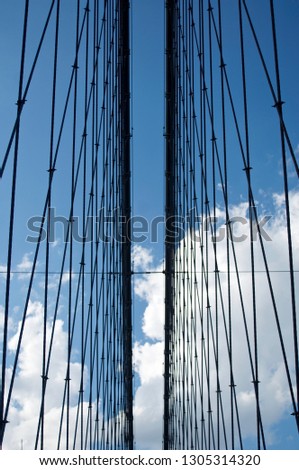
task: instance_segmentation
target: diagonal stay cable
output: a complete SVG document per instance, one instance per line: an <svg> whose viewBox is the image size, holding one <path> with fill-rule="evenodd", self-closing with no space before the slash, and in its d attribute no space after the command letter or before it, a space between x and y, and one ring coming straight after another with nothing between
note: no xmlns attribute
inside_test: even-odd
<svg viewBox="0 0 299 470"><path fill-rule="evenodd" d="M13 128L6 151L3 160L2 164L0 168L0 180L3 176L4 172L14 139L15 139L21 116L30 86L34 73L42 47L46 34L50 21L55 3L56 0L52 0L45 24L42 33L38 47L35 55L30 73L25 87L24 86L24 91L19 99L19 105L17 111L17 116Z"/></svg>
<svg viewBox="0 0 299 470"><path fill-rule="evenodd" d="M13 241L14 233L15 211L17 180L17 175L19 151L20 121L18 120L16 127L12 181L10 210L9 233L7 257L7 271L6 284L5 303L4 314L3 337L1 368L0 408L0 445L1 449L4 435L7 418L4 413L6 374L7 351L8 331L9 314L11 285L11 269L12 263ZM26 0L24 12L21 59L20 68L19 81L18 100L17 105L19 110L22 108L24 103L22 99L23 91L24 74L28 24L29 10L29 0Z"/></svg>
<svg viewBox="0 0 299 470"><path fill-rule="evenodd" d="M251 16L246 3L246 0L242 0L246 14L253 36L258 52L266 77L270 90L272 96L274 101L274 106L278 114L280 121L281 126L285 136L295 169L298 177L299 175L299 168L293 146L290 139L285 122L284 122L281 106L277 106L278 101L278 97L275 92L265 60L258 38L252 21Z"/></svg>
<svg viewBox="0 0 299 470"><path fill-rule="evenodd" d="M42 238L43 231L49 195L49 188L48 188L42 216L40 229L37 242L37 246L35 252L32 265L28 289L26 297L23 315L21 322L20 331L12 371L5 409L4 420L4 427L6 425L13 388L17 369L18 359L20 354L22 339L23 337L29 302L32 289L35 271ZM74 72L72 71L71 77L64 109L55 152L55 156L53 162L53 167L55 167L58 157L60 144L70 97L73 82ZM85 14L82 21L82 26L80 34L79 47L85 20ZM53 171L51 177L51 185L53 178ZM78 49L75 54L78 55ZM77 174L77 179L78 177L78 169Z"/></svg>

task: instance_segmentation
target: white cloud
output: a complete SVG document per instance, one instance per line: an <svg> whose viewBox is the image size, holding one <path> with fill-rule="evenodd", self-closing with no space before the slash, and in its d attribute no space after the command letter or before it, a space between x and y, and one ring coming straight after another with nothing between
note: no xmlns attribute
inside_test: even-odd
<svg viewBox="0 0 299 470"><path fill-rule="evenodd" d="M52 290L57 290L58 286L59 286L60 278L61 276L61 284L62 286L68 284L70 280L70 278L74 279L77 275L73 273L71 277L69 271L62 273L62 277L61 275L56 273L51 275L48 281L48 289L54 291ZM42 290L44 287L44 281L40 281L38 285Z"/></svg>
<svg viewBox="0 0 299 470"><path fill-rule="evenodd" d="M163 352L163 346L162 342L157 342L153 344L146 342L143 344L135 343L134 348L134 359L135 369L138 373L140 378L141 384L145 384L156 378L161 377L163 373L163 368L160 359Z"/></svg>
<svg viewBox="0 0 299 470"><path fill-rule="evenodd" d="M7 266L2 264L0 264L0 280L1 278L5 280L6 280L7 276ZM13 277L13 273L11 273L10 278L11 280Z"/></svg>
<svg viewBox="0 0 299 470"><path fill-rule="evenodd" d="M161 361L163 354L163 342L159 341L152 344L147 342L143 344L136 343L134 347L134 356L135 371L138 373L141 383L136 392L134 406L134 423L137 448L148 449L160 449L162 440L162 422L163 410L162 406L163 388L163 365Z"/></svg>
<svg viewBox="0 0 299 470"><path fill-rule="evenodd" d="M57 239L53 242L50 243L50 247L53 249L57 247L61 243L59 238Z"/></svg>
<svg viewBox="0 0 299 470"><path fill-rule="evenodd" d="M4 308L1 304L0 306L0 336L2 339L4 324Z"/></svg>
<svg viewBox="0 0 299 470"><path fill-rule="evenodd" d="M134 425L136 445L137 449L161 449L162 437L162 431L163 421L162 423L163 411L162 401L163 393L163 376L152 378L150 382L145 383L137 389L135 396L134 415Z"/></svg>
<svg viewBox="0 0 299 470"><path fill-rule="evenodd" d="M147 275L135 282L135 294L147 302L143 317L143 332L153 343L147 341L136 343L134 351L136 371L141 379L135 397L135 413L137 445L142 448L156 448L161 446L161 430L163 390L163 381L159 375L163 369L164 278ZM274 427L284 419L293 419L290 415L292 411L290 397L273 308L262 255L258 240L254 244L255 260L256 272L256 296L258 332L260 395L260 405L267 442L280 445L281 435L275 435ZM264 243L268 264L270 270L278 313L292 377L294 379L291 302L288 267L288 252L284 200L284 195L274 194L273 198L275 205L275 212L264 227L271 240ZM234 364L234 374L243 438L252 438L256 432L255 411L255 399L238 284L236 274L230 274ZM253 338L252 290L250 278L250 257L249 222L246 218L247 210L246 204L242 203L230 208L230 216L245 217L246 225L241 224L234 228L234 234L244 233L248 237L243 243L235 243L235 252L238 263L243 300L252 352L254 349ZM229 362L224 323L220 302L218 289L218 324L220 339L219 343L220 377L225 418L229 422L230 405L229 398L230 389ZM217 257L220 275L224 309L224 316L227 320L228 291L226 238L217 244ZM295 270L299 265L299 192L291 191L290 198ZM214 272L209 277L209 301L205 289L202 295L198 290L199 298L203 299L202 311L205 315L207 303L211 304L211 317L215 323L215 293ZM212 347L210 342L210 379L212 408L216 410L216 370ZM200 312L195 294L190 297L185 286L185 296L189 298L189 306L199 319ZM192 369L194 361L194 353L187 344L184 353ZM192 323L187 311L188 322L183 325L185 335L191 335ZM212 243L209 243L209 267L214 266L214 253ZM201 272L202 264L199 248L197 248L196 270ZM231 271L235 271L233 252L230 251ZM147 257L140 246L137 253L141 259ZM200 322L198 318L197 325L197 338L201 337ZM190 234L185 238L185 245L191 247ZM186 267L191 267L192 256L187 256ZM204 334L207 329L207 319L204 315ZM161 266L155 268L149 263L150 268L160 270ZM219 208L218 217L224 215ZM207 402L203 406L208 409ZM206 397L207 390L204 384Z"/></svg>
<svg viewBox="0 0 299 470"><path fill-rule="evenodd" d="M144 248L139 245L134 245L132 252L132 261L135 268L148 269L151 265L153 261L153 256L151 252L151 250Z"/></svg>
<svg viewBox="0 0 299 470"><path fill-rule="evenodd" d="M158 266L153 266L153 256L150 250L139 245L134 245L132 256L135 268L140 268L144 270L152 271L155 273L148 273L135 279L134 286L134 290L137 296L148 304L143 315L143 323L142 328L145 335L154 340L159 339L163 339L164 317L163 311L164 301L164 275L161 273L163 269L163 264L159 264Z"/></svg>
<svg viewBox="0 0 299 470"><path fill-rule="evenodd" d="M0 338L2 339L3 332L4 326L4 314L5 310L3 305L0 305ZM9 317L8 322L8 331L9 333L13 331L14 329L14 323L11 317L10 319Z"/></svg>
<svg viewBox="0 0 299 470"><path fill-rule="evenodd" d="M43 305L40 301L30 302L28 307L27 318L20 353L19 362L8 419L4 443L4 449L19 449L21 440L25 449L32 449L35 441L40 405L41 387L43 325ZM57 449L57 439L60 419L62 399L66 373L67 343L67 334L62 320L56 320L52 357L49 372L49 379L47 383L47 391L45 405L45 449ZM81 365L73 360L71 366L71 391L70 424L72 430L76 419L78 393L81 374ZM16 351L20 332L21 323L19 323L18 330L10 339L8 345L9 354L13 357ZM47 351L49 346L49 340L53 324L47 322ZM65 425L62 434L62 442L61 447L65 449ZM7 378L11 377L11 368L7 372ZM87 414L87 403L83 403Z"/></svg>
<svg viewBox="0 0 299 470"><path fill-rule="evenodd" d="M147 303L143 316L142 329L145 337L154 342L145 341L144 343L136 342L133 349L134 368L139 377L140 385L135 393L134 406L134 424L136 444L137 448L148 449L160 449L162 440L162 422L163 410L162 406L163 388L163 352L164 344L163 340L164 334L164 274L146 274L139 278L135 279L134 288L135 293L139 298ZM163 268L162 264L155 266L153 263L153 257L150 250L139 245L135 245L133 253L133 258L135 262L135 266L145 270L162 272Z"/></svg>
<svg viewBox="0 0 299 470"><path fill-rule="evenodd" d="M159 273L160 274L149 274L142 277L142 278L135 281L134 289L137 296L147 302L147 306L144 313L142 329L146 336L154 340L159 340L163 339L164 333L164 275ZM154 270L161 271L163 265L160 265Z"/></svg>
<svg viewBox="0 0 299 470"><path fill-rule="evenodd" d="M65 272L64 274L63 272L62 279L62 284L65 284L69 282L71 277L72 277L72 280L75 276L74 272L73 274L72 272L72 276L70 276L70 272Z"/></svg>
<svg viewBox="0 0 299 470"><path fill-rule="evenodd" d="M278 209L282 207L285 203L285 196L284 194L274 193L273 195L273 199L275 204Z"/></svg>
<svg viewBox="0 0 299 470"><path fill-rule="evenodd" d="M144 338L139 338L134 347L134 366L138 380L134 403L136 448L161 448L163 411L164 311L164 274L146 274L136 280L134 286L136 296L146 303L142 326ZM22 440L25 449L32 448L35 438L38 411L40 404L42 358L41 353L43 322L43 304L36 301L29 304L17 375L4 444L5 448L18 449ZM262 416L269 442L279 442L280 436L275 434L274 428L292 412L282 358L266 275L261 272L256 274L256 296L258 320L259 366L260 378L260 400ZM288 272L273 272L288 269L288 251L283 197L274 194L275 212L265 227L272 241L265 244L280 319L292 376L293 372L292 329ZM234 375L242 429L245 437L252 437L255 432L254 394L238 285L236 275L231 274L231 296L234 363ZM45 420L47 435L45 447L57 448L57 428L59 421L66 368L67 346L67 334L62 320L58 319L56 324L52 358L47 389ZM250 340L253 346L252 295L250 277L250 244L248 239L235 245L235 252L238 260L244 305L247 317ZM219 302L219 357L221 369L220 376L225 417L229 420L229 369L228 354L224 331L224 321ZM225 312L224 316L227 320L228 291L226 240L217 243L217 254ZM295 269L299 264L299 192L292 191L290 195L292 226L294 241ZM162 263L155 264L151 251L139 246L134 248L133 257L137 268L150 271L163 271ZM72 372L71 401L71 428L74 424L80 377L80 365L73 357L71 367ZM216 372L212 346L210 341L210 363L211 402L214 409L216 405ZM209 302L211 306L211 317L215 322L215 292L214 273L209 274ZM9 351L11 358L15 353L21 324L10 330ZM263 271L264 267L260 249L255 241L255 261L257 271ZM246 205L242 203L231 208L231 215L246 217ZM200 312L196 296L190 296L189 305L199 320ZM27 269L31 266L30 255L26 254L18 268ZM213 246L208 244L209 266L213 271L214 259ZM242 230L248 235L249 225L240 225L233 232L239 235ZM200 272L202 267L199 248L197 246L196 270ZM186 356L193 368L194 351L185 349ZM202 311L206 312L207 294L198 292L203 301ZM190 333L191 318L186 311L189 322L184 325L185 334ZM47 336L49 340L52 324L47 321ZM190 267L193 258L188 255L185 267ZM185 241L186 246L192 247L189 233ZM70 273L65 273L63 281L68 282ZM205 333L207 326L206 313L203 319ZM197 321L197 333L200 338L200 321ZM3 306L0 310L0 330L3 313ZM231 251L231 270L235 270ZM219 208L217 214L221 218L224 212ZM12 372L8 368L7 377Z"/></svg>
<svg viewBox="0 0 299 470"><path fill-rule="evenodd" d="M18 275L18 279L21 280L28 279L30 276L32 268L33 262L31 259L32 253L25 253L22 259L22 260L17 266L18 271L20 271L20 273Z"/></svg>
<svg viewBox="0 0 299 470"><path fill-rule="evenodd" d="M6 279L7 273L6 275L7 269L7 267L5 265L1 265L0 263L0 277L4 279Z"/></svg>

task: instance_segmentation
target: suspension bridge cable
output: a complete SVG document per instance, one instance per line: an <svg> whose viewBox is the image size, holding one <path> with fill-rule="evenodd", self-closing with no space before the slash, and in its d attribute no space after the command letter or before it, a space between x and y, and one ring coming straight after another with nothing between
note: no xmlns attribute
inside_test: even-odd
<svg viewBox="0 0 299 470"><path fill-rule="evenodd" d="M284 187L286 224L288 244L289 263L290 273L291 301L292 315L293 331L294 363L295 365L297 408L294 412L298 428L299 431L299 359L298 336L297 316L296 307L296 294L294 272L293 239L291 225L290 205L289 196L289 189L286 152L285 137L283 122L283 112L282 108L283 104L281 93L281 86L279 62L277 39L275 15L275 12L273 0L270 0L270 6L272 29L274 53L275 70L276 76L277 98L275 105L275 107L279 108L279 115L281 119L280 124L280 132L281 148L283 167L283 175Z"/></svg>
<svg viewBox="0 0 299 470"><path fill-rule="evenodd" d="M244 0L235 1L230 13L220 0L165 0L165 259L163 269L136 269L132 263L132 184L131 137L132 104L131 18L129 1L78 0L70 7L57 0L44 6L40 32L33 29L28 0L24 10L17 111L0 170L0 177L7 176L9 157L13 155L10 194L7 205L7 266L0 273L6 276L1 368L0 442L4 447L12 438L15 417L23 405L19 387L28 371L38 384L27 445L39 449L132 449L134 445L133 420L133 309L132 276L162 273L165 277L164 400L163 449L244 449L254 442L258 450L271 446L267 393L281 371L280 385L286 399L282 413L293 414L298 430L299 382L298 334L296 305L295 229L292 202L292 178L299 175L297 159L286 124L287 108L283 108L278 15L273 0L263 9L270 28L265 33L273 50L272 58L267 56L257 32L258 23ZM273 261L273 245L267 245L257 209L257 186L263 178L263 161L256 156L256 137L252 124L252 111L259 93L252 79L250 48L255 50L257 63L261 65L264 90L272 97L280 128L272 141L280 145L282 166L281 181L285 203L280 209L286 220L284 232L287 244L281 267ZM25 121L34 108L34 80L43 77L43 91L50 99L43 101L43 115L49 134L45 152L30 160L36 191L36 209L41 204L42 213L30 257L31 268L13 267L18 251L19 215L23 207L20 198L25 193L19 182L21 144L26 151ZM268 371L265 330L272 336L277 352ZM24 362L32 349L27 347L33 324L38 332L31 343L37 352L34 364ZM241 212L247 234L241 245L234 219ZM62 222L63 240L53 239L55 221ZM53 209L56 204L67 216L57 218ZM14 281L27 280L17 293ZM14 302L23 303L20 315L14 310ZM38 49L27 47L34 34ZM236 25L236 37L231 37L230 24ZM30 99L25 116L22 112L30 91ZM42 63L47 58L51 66L43 70ZM286 324L284 308L293 320ZM267 105L267 94L258 106ZM281 295L285 277L288 287ZM48 171L40 179L40 168ZM10 331L11 321L18 327ZM42 142L42 134L33 143Z"/></svg>
<svg viewBox="0 0 299 470"><path fill-rule="evenodd" d="M43 334L43 348L42 371L41 377L42 379L41 415L41 424L40 445L41 451L44 447L44 424L46 383L48 379L46 372L46 359L47 337L48 310L49 276L50 252L50 246L49 242L51 227L52 178L51 176L55 169L53 166L54 142L54 135L56 111L56 96L57 74L58 57L59 35L60 3L60 1L58 0L56 7L55 43L54 44L53 79L52 98L50 142L49 163L48 195L47 208L47 230L45 264L45 276L44 299L44 311ZM35 447L36 449L38 444L36 440Z"/></svg>
<svg viewBox="0 0 299 470"><path fill-rule="evenodd" d="M124 353L131 350L130 341L131 333L130 320L131 302L127 300L126 315L124 311L124 295L127 299L131 279L131 268L124 279L121 259L125 259L119 237L121 226L119 215L114 210L121 207L129 221L130 205L130 194L127 195L126 206L122 208L124 191L130 182L130 162L128 146L130 135L121 123L127 124L126 114L121 122L119 110L122 104L124 114L130 105L126 67L130 64L128 36L120 38L125 27L129 32L129 25L124 26L121 22L129 20L128 9L124 12L117 3L105 2L102 28L98 26L100 7L99 1L94 1L93 51L90 55L90 40L91 32L89 23L90 2L87 0L82 17L77 3L75 45L76 53L57 139L56 149L54 153L54 127L56 82L58 47L58 20L56 15L56 41L57 47L52 84L52 125L50 170L56 167L71 97L73 92L72 129L72 155L70 171L71 195L69 220L66 226L66 242L62 254L61 270L56 272L59 276L52 318L49 314L49 295L53 288L49 281L50 270L49 241L46 250L44 304L43 326L42 385L41 403L36 438L36 445L46 446L46 392L49 388L49 373L53 357L58 316L61 308L63 287L67 273L68 303L67 323L68 337L66 371L58 433L58 449L62 446L65 435L65 448L77 448L80 433L80 448L133 448L132 410L132 376L130 355ZM48 186L43 215L29 278L23 317L21 321L5 412L8 416L26 324L29 303L39 260L43 231L47 213L51 215L50 207L53 193L54 171L49 171ZM78 405L73 427L74 410L72 403L74 393L71 378L78 331L81 331L81 347L80 386L78 394ZM80 197L79 186L83 188L81 201L83 242L81 246L80 270L76 279L74 266L77 258L73 237L75 233L74 216ZM100 218L90 249L89 270L86 266L86 246L90 216ZM100 207L115 216L106 233L112 240L112 244L102 244L102 224L107 223L99 214ZM102 374L98 358L99 346L99 336L101 329L103 333L103 344L106 354L104 366L107 373ZM102 39L104 43L106 66L104 72L99 71L99 57ZM102 440L99 436L99 421L102 405L106 428ZM80 146L78 135L80 118L79 107L82 111L83 131ZM90 146L89 129L92 135L92 159L87 161L87 151ZM84 78L79 71L79 53L85 64ZM99 320L100 304L104 307L105 317L102 326ZM88 367L89 382L84 391L85 371ZM81 108L81 90L78 83L83 78L83 104ZM100 153L100 135L105 135L105 143ZM89 201L87 205L87 183L90 178ZM103 161L103 173L99 171L100 156ZM93 437L93 423L95 423L97 435ZM102 181L102 198L100 199L100 177ZM95 397L97 402L97 411L93 412ZM100 90L100 76L103 80L102 94ZM103 265L98 263L103 252ZM90 275L90 283L86 283L85 277ZM123 49L119 57L121 39ZM102 201L106 203L102 208L98 203ZM90 299L85 313L86 299ZM68 261L69 268L66 274L65 268ZM102 387L104 400L100 400ZM99 276L100 272L104 273L100 282ZM90 91L88 82L92 76ZM124 154L120 142L124 142ZM105 291L102 285L106 277ZM126 356L126 368L122 369ZM123 340L124 328L127 336ZM102 110L99 104L103 98ZM88 402L86 415L84 409ZM88 72L92 64L92 73Z"/></svg>
<svg viewBox="0 0 299 470"><path fill-rule="evenodd" d="M266 448L266 441L259 390L264 388L259 371L260 357L257 285L256 275L261 271L257 269L254 243L256 229L274 315L274 323L279 340L291 402L296 416L296 403L291 374L291 365L286 352L286 339L283 332L267 252L258 221L256 205L253 193L251 171L249 117L243 21L244 2L239 1L236 10L239 20L241 85L243 105L244 139L241 132L241 119L238 115L231 82L224 59L224 41L222 22L222 6L219 0L216 8L208 1L208 27L205 33L205 17L203 1L195 8L192 1L166 2L166 24L169 41L166 45L166 83L166 111L171 101L174 124L169 127L166 114L166 201L171 201L171 207L166 206L166 214L171 214L173 221L183 220L182 225L184 236L175 245L174 262L167 258L168 248L166 235L166 293L165 341L164 408L164 448L220 448L223 444L227 448L244 447L245 424L242 420L241 394L236 391L236 352L233 347L236 319L235 303L239 296L240 319L243 323L248 359L248 371L251 376L255 401L255 416L257 448ZM249 219L249 252L250 270L242 269L231 220L231 209L229 201L230 161L227 157L231 139L231 130L226 127L230 119L230 111L245 175L248 195ZM216 176L220 177L226 223L226 275L225 282L219 266L216 231L217 207ZM197 435L196 422L190 414L193 382L193 365L200 361L197 378L199 411L201 418L201 441L194 444L193 437ZM225 362L230 372L230 424L223 403L227 403L227 393L223 394L222 385ZM195 231L196 221L204 215L212 241L210 248L208 234L202 223L199 227L200 236L197 240L200 250L194 258L196 244L186 233ZM194 78L194 45L199 59L198 78L200 82L201 100L196 100L197 84ZM201 183L198 187L195 175L194 153L198 150L194 147L195 141L198 147ZM240 276L246 271L251 274L251 298L246 298L246 286ZM216 369L216 408L211 396L211 371ZM220 55L220 72L214 73L214 60L215 50ZM216 91L220 101L220 121L214 108L214 98ZM190 198L192 193L196 217L190 216L186 225L186 215L192 205ZM282 113L279 113L282 135L288 141ZM193 346L193 338L201 338L200 355ZM174 269L174 288L167 279L169 268ZM226 346L227 360L221 355L219 349L223 339ZM199 318L199 325L191 335L193 315ZM214 278L210 277L211 255L214 261ZM217 126L221 128L220 143L217 143ZM211 147L207 145L207 133L211 131ZM197 205L197 191L200 187L200 206ZM200 112L200 127L197 122L197 108ZM197 282L196 273L201 273L201 283ZM268 85L274 90L269 76ZM230 429L229 443L226 427ZM196 268L200 258L201 269ZM170 101L171 86L174 90ZM199 24L199 36L195 29ZM293 272L292 266L288 271Z"/></svg>
<svg viewBox="0 0 299 470"><path fill-rule="evenodd" d="M7 251L7 269L6 284L5 301L4 314L3 337L2 355L1 368L2 366L1 375L0 404L0 449L2 446L4 433L7 420L4 414L5 389L6 377L7 353L8 327L10 304L11 282L12 253L13 247L14 228L15 216L15 208L17 181L17 175L19 151L20 129L20 119L18 119L15 128L15 139L12 180L10 212L9 227L8 250ZM20 115L25 102L23 99L23 87L24 77L25 59L27 39L28 20L29 12L29 0L26 0L24 14L23 26L22 45L19 80L18 101L17 100L18 114Z"/></svg>
<svg viewBox="0 0 299 470"><path fill-rule="evenodd" d="M16 133L19 126L19 123L24 106L34 73L43 44L50 21L56 0L52 0L45 24L42 33L36 53L33 62L26 85L24 88L24 91L19 99L23 106L18 106L16 119L13 128L9 141L0 170L0 179L3 176L12 145L15 139Z"/></svg>

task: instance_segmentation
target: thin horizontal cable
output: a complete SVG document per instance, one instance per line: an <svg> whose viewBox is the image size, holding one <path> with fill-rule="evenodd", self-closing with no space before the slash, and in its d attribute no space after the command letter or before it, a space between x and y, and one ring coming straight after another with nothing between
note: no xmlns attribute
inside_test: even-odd
<svg viewBox="0 0 299 470"><path fill-rule="evenodd" d="M151 271L147 270L145 271L132 271L131 274L133 275L156 274L165 274L165 270L157 271ZM290 273L290 270L269 269L269 273ZM122 271L96 271L97 274L112 274L110 273L120 274ZM9 272L12 274L31 274L31 271L15 271L13 270ZM58 271L49 271L48 275L58 275L62 272ZM238 273L252 273L252 270L239 270ZM45 271L35 271L35 274L45 275ZM266 270L255 270L255 273L266 273ZM80 275L80 271L73 271L73 275ZM7 270L3 271L0 271L0 275L1 274L7 275ZM222 269L221 270L217 270L217 272L224 273L228 272ZM89 275L93 272L89 271L85 271L85 275ZM216 270L209 270L208 273L214 273ZM69 274L69 271L65 271L61 274ZM299 270L294 270L295 274L299 272ZM203 271L193 271L196 273L200 273ZM188 271L177 271L183 273ZM236 271L231 271L229 271L236 274Z"/></svg>
<svg viewBox="0 0 299 470"><path fill-rule="evenodd" d="M256 223L258 235L258 239L262 253L262 257L266 272L267 280L273 308L273 311L280 343L289 389L290 395L295 416L297 415L296 408L296 404L292 382L289 363L287 356L285 343L284 341L279 314L272 281L270 274L269 265L266 253L264 240L263 239L258 221L257 209L251 186L248 184L249 195L252 202L253 214L255 223ZM242 142L239 125L236 114L231 88L226 70L224 67L224 72L228 95L231 106L234 121L240 146L241 154L244 167L246 167L246 161L243 144ZM220 42L213 11L212 12L213 24L218 45L220 49ZM248 172L245 172L246 176L248 183ZM221 61L225 64L223 56ZM229 229L231 230L230 224Z"/></svg>
<svg viewBox="0 0 299 470"><path fill-rule="evenodd" d="M77 172L76 181L79 179L77 178L78 176L78 171ZM79 162L81 160L81 157L80 157ZM60 280L60 285L61 283L61 278ZM79 164L79 163L78 161L78 166ZM30 287L29 290L31 289ZM80 154L81 155L81 151ZM79 168L79 166L77 167ZM35 262L34 264L36 264Z"/></svg>
<svg viewBox="0 0 299 470"><path fill-rule="evenodd" d="M22 341L29 302L32 289L35 271L38 259L44 225L49 195L49 188L48 188L42 216L40 228L36 245L36 249L34 254L27 293L24 308L21 324L19 337L18 339L12 372L5 409L5 417L4 421L7 421L7 418L13 389L16 373L18 360L21 348ZM55 151L55 154L53 162L53 167L55 167L58 159L60 145L67 111L74 78L74 69L73 69L68 89L63 113ZM82 27L81 27L79 43L80 43L85 20L85 14L82 21ZM55 173L51 171L51 183ZM78 54L78 49L76 52L76 58Z"/></svg>
<svg viewBox="0 0 299 470"><path fill-rule="evenodd" d="M248 380L252 380L252 390L254 398L257 448L266 448L263 413L260 401L260 389L265 389L259 372L260 362L259 326L256 286L261 274L265 273L274 315L273 326L277 333L285 369L290 401L296 414L296 405L291 374L291 362L286 352L286 343L278 310L278 301L274 287L274 273L295 273L292 268L279 270L271 269L265 244L258 222L256 206L253 194L251 173L249 115L247 99L246 60L243 35L242 1L237 8L240 33L239 47L240 52L241 88L243 95L243 111L238 116L236 102L233 97L237 85L232 86L224 59L224 43L226 39L222 25L222 4L218 0L216 9L211 1L207 2L209 7L205 15L203 0L196 6L190 1L181 0L165 5L174 9L176 22L172 33L172 45L173 63L168 62L168 67L172 67L172 81L176 95L172 97L172 114L176 120L171 132L174 169L172 186L168 190L168 196L174 190L173 216L182 222L182 236L175 244L174 263L174 291L170 294L166 292L166 301L173 304L173 319L171 324L171 336L167 333L165 339L170 338L170 347L164 346L171 358L165 372L165 383L169 408L169 414L164 415L164 434L167 438L166 448L221 448L244 447L246 423L242 421L243 407L236 389L238 377L233 342L236 335L234 330L236 312L242 324L248 363ZM233 230L230 218L229 190L231 171L231 160L227 157L232 135L235 131L239 150L238 154L243 165L249 205L252 209L248 219L250 236L247 254L251 269L242 269L238 246L232 236ZM216 216L220 193L226 215L226 264L229 268L219 269L219 251L216 239ZM211 370L216 369L216 401L211 395ZM230 389L225 391L221 385L226 371L230 369ZM256 249L260 249L264 269L256 269ZM199 435L193 416L200 417L201 426ZM193 369L195 363L197 394L194 394ZM225 346L227 357L219 354L219 344ZM206 226L198 220L199 214L207 220ZM200 345L200 351L193 345L192 336ZM217 53L220 58L220 69L216 70ZM186 218L186 212L194 208L194 214ZM226 415L229 395L230 418ZM216 86L221 90L217 92L218 102L214 99ZM194 63L197 67L196 72L198 81L194 80ZM220 192L216 186L217 177L221 183ZM252 243L256 240L254 232L256 224L257 230L257 244ZM251 297L247 293L248 281L251 288ZM208 32L205 28L205 17L208 17ZM196 238L189 236L189 229L191 234L198 232ZM193 316L198 318L198 326L192 329L196 323ZM192 59L197 51L198 63ZM191 405L193 398L198 400L196 405ZM236 299L240 305L235 313ZM169 176L166 171L166 189ZM200 157L194 161L195 152ZM248 280L241 275L249 274ZM285 128L280 116L281 127ZM166 139L171 137L167 130Z"/></svg>

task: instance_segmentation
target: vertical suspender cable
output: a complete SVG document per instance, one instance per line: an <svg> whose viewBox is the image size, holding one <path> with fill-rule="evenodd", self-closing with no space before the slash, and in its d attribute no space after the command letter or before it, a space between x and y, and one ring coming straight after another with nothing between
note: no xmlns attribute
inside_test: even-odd
<svg viewBox="0 0 299 470"><path fill-rule="evenodd" d="M66 450L69 450L70 434L70 389L71 373L70 369L71 357L71 347L72 312L73 294L72 290L73 252L73 223L75 196L75 171L76 149L77 125L77 102L78 80L78 54L76 53L75 63L73 64L74 72L74 90L73 113L72 149L71 176L71 188L70 213L69 228L70 226L69 235L69 277L68 284L69 282L68 297L68 339L67 362L66 385ZM79 0L77 0L76 27L76 40L75 49L77 53L79 38L79 28L80 6Z"/></svg>
<svg viewBox="0 0 299 470"><path fill-rule="evenodd" d="M24 90L23 94L20 100L24 105L26 100L27 95L31 84L34 73L42 47L48 27L52 14L54 6L56 0L52 0L44 27L41 36L37 49L33 62ZM11 148L15 138L16 132L19 127L19 123L24 106L19 106L18 105L16 119L13 128L6 151L4 157L2 164L0 167L0 178L2 178L9 156Z"/></svg>
<svg viewBox="0 0 299 470"><path fill-rule="evenodd" d="M174 245L171 240L172 222L173 224L175 197L175 156L174 152L175 144L174 140L175 136L175 94L176 72L174 52L175 26L175 0L166 0L166 90L165 97L166 119L166 127L165 131L166 139L166 146L165 150L166 154L165 169L165 215L166 219L165 248L165 329L164 364L164 421L163 444L164 450L171 449L171 441L169 433L169 417L171 369L171 358L170 351L173 332L173 323L174 307L173 303L174 297L173 287L174 279Z"/></svg>
<svg viewBox="0 0 299 470"><path fill-rule="evenodd" d="M224 63L223 54L222 25L222 19L221 2L218 0L219 30L219 45L220 59L221 81L221 98L222 120L223 155L224 177L224 189L225 203L226 223L229 231L230 229L229 225L230 223L229 217L228 196L228 176L227 147L226 124L225 87L224 89L225 82L224 77L226 64ZM231 448L235 449L235 427L234 404L234 387L235 387L233 375L233 348L232 343L233 339L232 324L231 293L230 253L229 237L227 237L226 244L227 270L227 291L228 311L229 345L230 389L231 434Z"/></svg>
<svg viewBox="0 0 299 470"><path fill-rule="evenodd" d="M46 251L45 279L44 304L43 344L42 367L42 386L41 407L40 414L41 418L40 431L40 447L42 451L44 448L44 424L45 402L46 386L48 378L47 373L47 362L46 355L47 333L48 309L49 274L50 252L49 238L51 229L51 202L52 190L53 172L56 170L53 164L54 152L54 138L55 120L56 98L57 71L58 51L59 29L60 5L60 0L57 0L56 11L55 39L54 48L53 80L52 89L51 120L50 143L49 168L47 209L47 228ZM35 449L38 443L36 440Z"/></svg>
<svg viewBox="0 0 299 470"><path fill-rule="evenodd" d="M297 315L296 308L296 295L294 271L293 244L292 240L291 219L290 211L289 190L288 179L287 162L285 136L283 122L283 103L281 95L281 85L279 63L277 39L274 4L273 0L270 0L270 6L274 54L275 70L276 74L277 100L275 103L280 119L280 133L282 157L283 173L286 213L288 249L290 273L291 300L293 331L294 362L295 366L296 388L297 409L294 413L296 420L298 431L299 429L299 359Z"/></svg>
<svg viewBox="0 0 299 470"><path fill-rule="evenodd" d="M120 83L119 88L120 121L120 136L121 146L120 150L121 180L121 192L123 224L122 248L121 252L122 260L122 284L123 317L124 377L124 387L125 435L125 445L127 449L133 449L133 399L132 380L133 376L132 369L132 303L131 280L131 177L130 144L131 133L130 122L130 12L130 4L129 0L120 0L119 5L119 51L120 75L119 79Z"/></svg>
<svg viewBox="0 0 299 470"><path fill-rule="evenodd" d="M247 89L245 52L244 43L242 5L241 0L238 1L239 12L239 19L240 39L241 57L242 79L244 116L245 134L245 141L246 163L244 169L246 176L248 188L249 217L250 229L250 249L251 271L251 282L252 296L253 318L254 340L254 374L253 379L256 401L256 415L257 437L257 448L261 450L261 421L259 397L259 375L258 352L258 340L256 294L255 263L253 240L253 210L254 202L252 197L251 178L251 172L252 168L250 162L249 134ZM263 446L265 449L265 443L263 439Z"/></svg>
<svg viewBox="0 0 299 470"><path fill-rule="evenodd" d="M2 359L1 364L2 369L1 372L0 395L0 449L2 449L2 445L5 427L6 423L4 417L4 405L5 383L6 370L7 352L8 328L9 314L11 278L12 256L15 214L15 207L17 180L17 173L19 150L20 126L20 118L18 118L16 124L15 141L13 167L10 214L8 248L7 263L6 292L4 314L3 337ZM17 106L18 108L18 116L20 116L25 102L23 98L23 88L25 61L25 56L27 37L27 30L29 11L29 0L26 0L25 7L23 27L22 47L18 96Z"/></svg>

